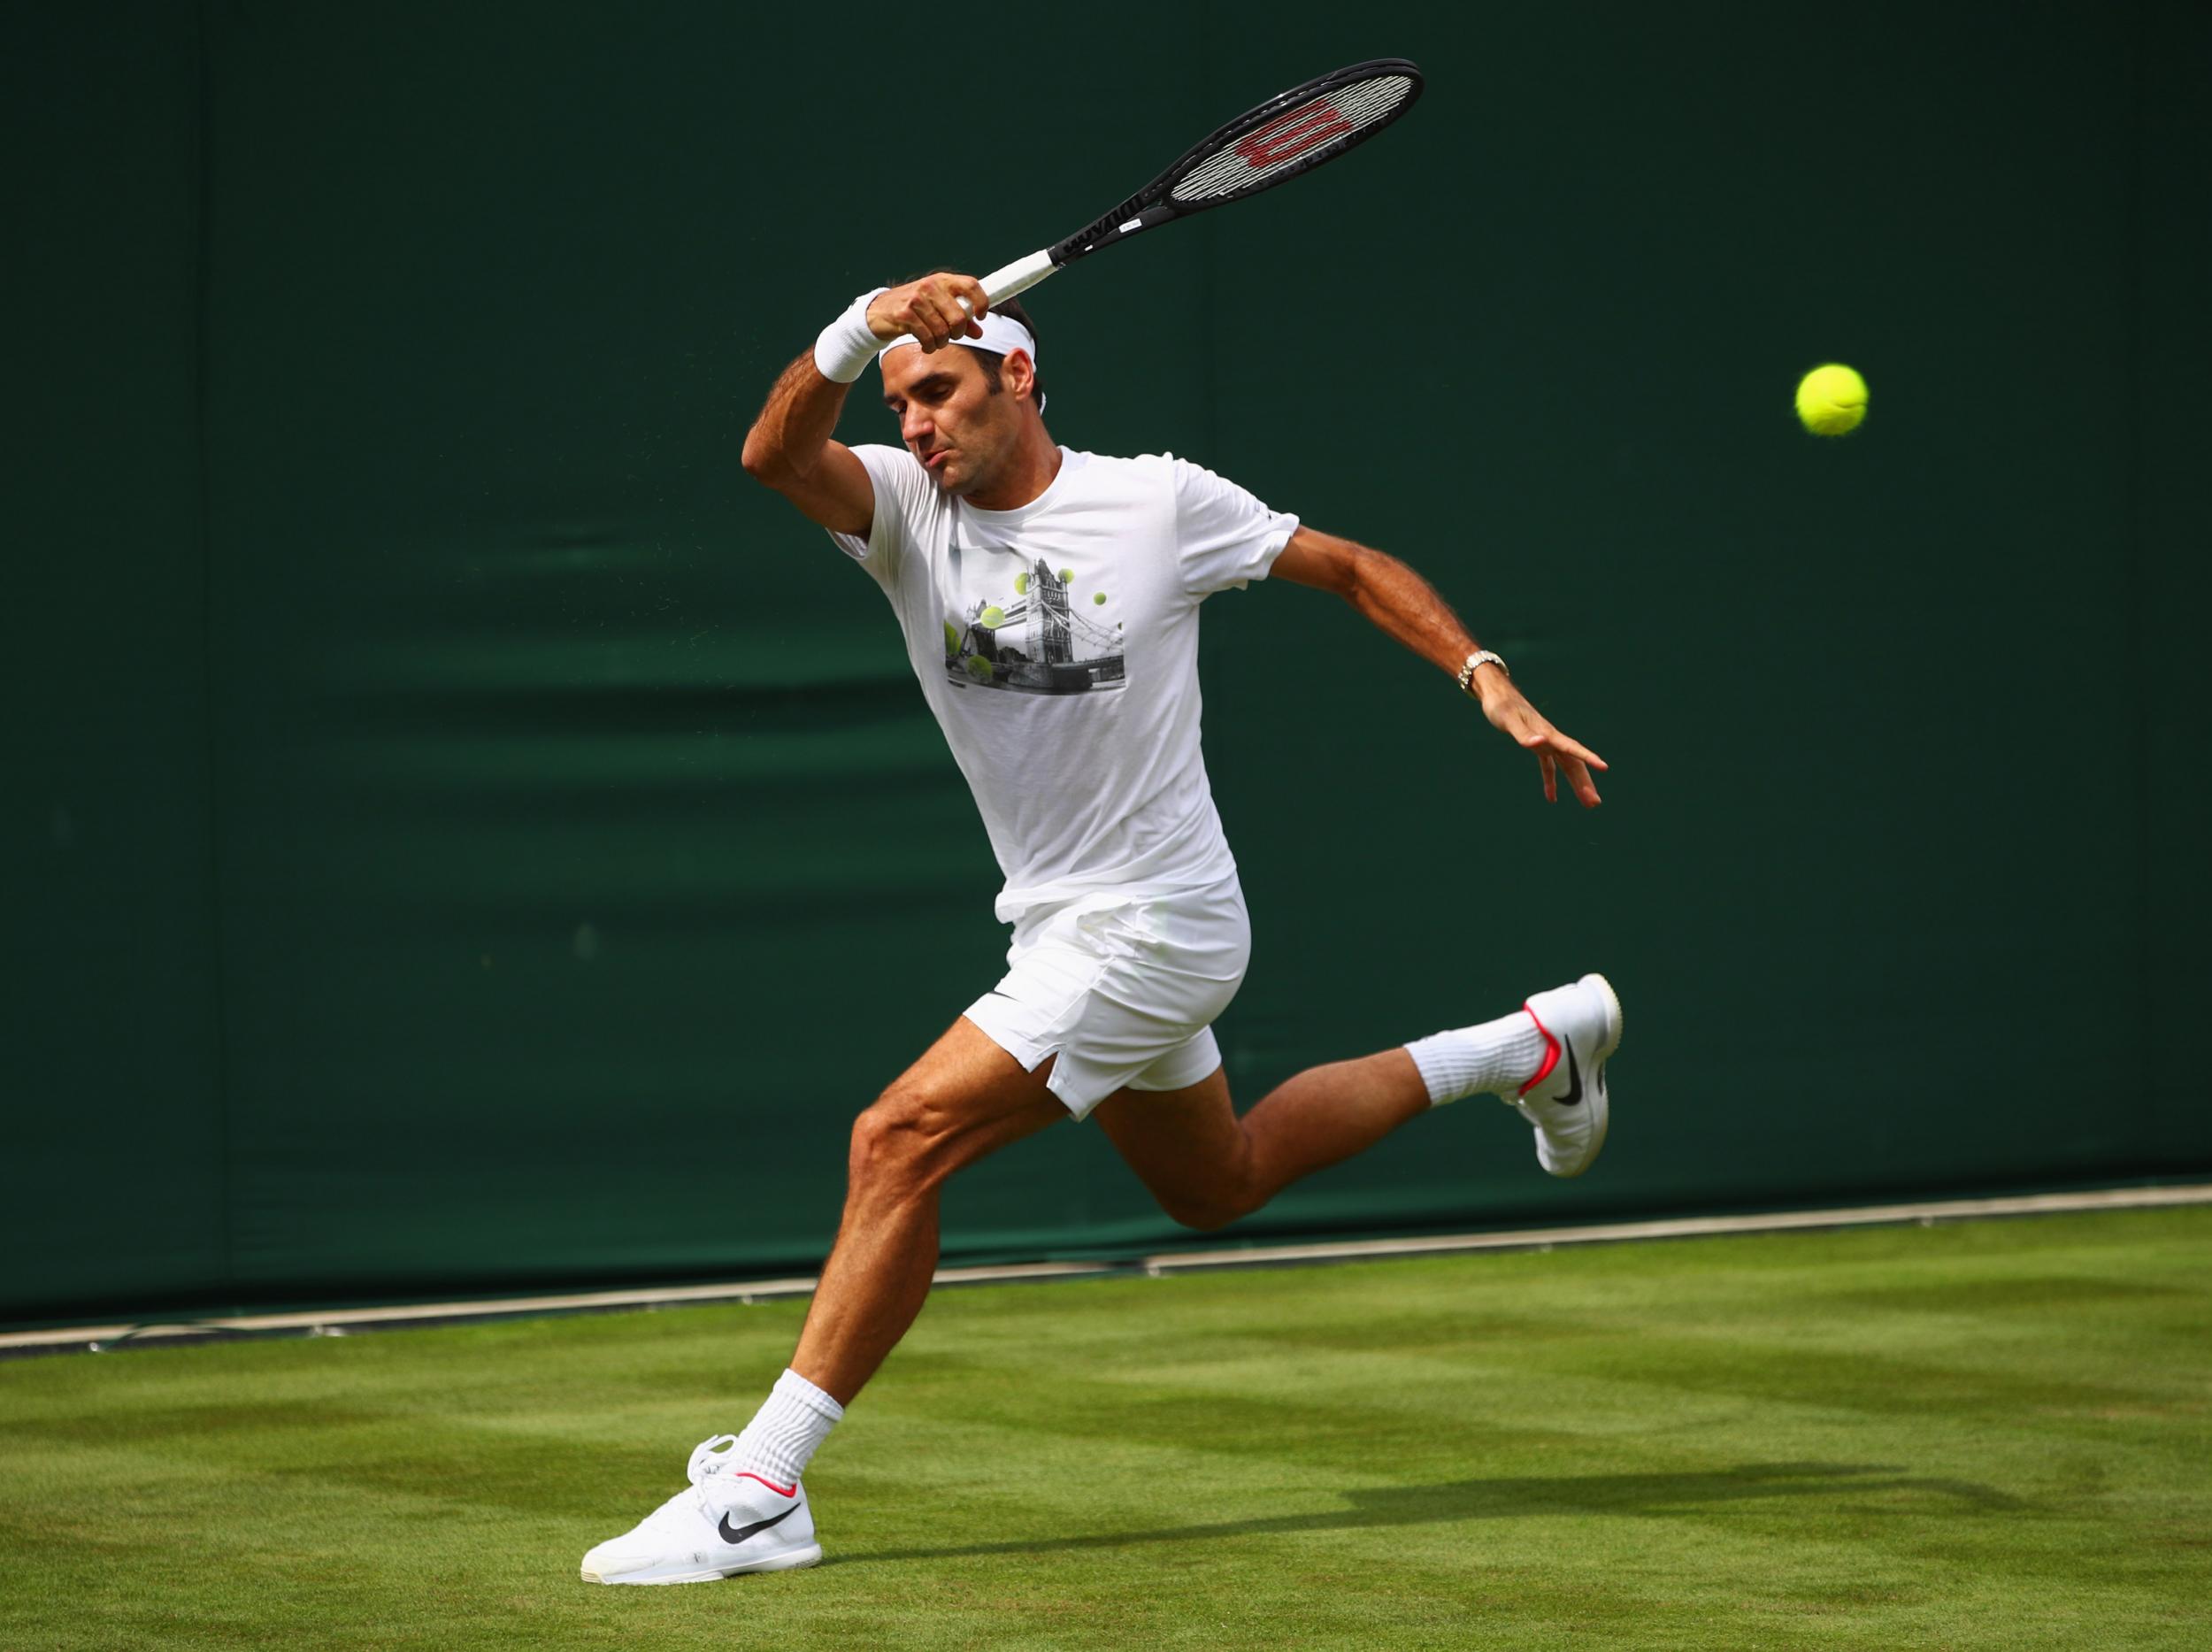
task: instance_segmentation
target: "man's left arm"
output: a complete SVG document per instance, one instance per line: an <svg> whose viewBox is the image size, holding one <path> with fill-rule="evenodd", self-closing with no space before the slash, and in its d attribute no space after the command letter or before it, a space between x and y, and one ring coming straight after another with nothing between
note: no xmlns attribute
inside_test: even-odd
<svg viewBox="0 0 2212 1652"><path fill-rule="evenodd" d="M1339 595L1382 631L1453 678L1480 645L1434 588L1409 566L1384 552L1300 526L1273 563L1270 575ZM1478 666L1468 683L1491 724L1538 757L1547 801L1556 801L1556 775L1563 769L1571 788L1586 808L1601 802L1591 772L1608 768L1595 753L1553 726L1518 690L1506 670L1491 662Z"/></svg>

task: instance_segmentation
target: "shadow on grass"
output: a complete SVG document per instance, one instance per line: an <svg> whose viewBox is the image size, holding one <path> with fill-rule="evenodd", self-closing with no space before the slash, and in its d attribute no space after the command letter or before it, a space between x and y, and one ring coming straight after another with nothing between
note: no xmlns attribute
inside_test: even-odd
<svg viewBox="0 0 2212 1652"><path fill-rule="evenodd" d="M2019 1501L1990 1487L1968 1481L1912 1475L1894 1466L1786 1462L1692 1472L1463 1480L1435 1486L1349 1489L1343 1509L1245 1520L1056 1538L863 1553L834 1558L830 1564L850 1565L1000 1555L1040 1554L1137 1544L1191 1541L1227 1537L1570 1514L1663 1515L1697 1505L1755 1499L1831 1496L1844 1493L1910 1491L1944 1496L1988 1510L2016 1510Z"/></svg>

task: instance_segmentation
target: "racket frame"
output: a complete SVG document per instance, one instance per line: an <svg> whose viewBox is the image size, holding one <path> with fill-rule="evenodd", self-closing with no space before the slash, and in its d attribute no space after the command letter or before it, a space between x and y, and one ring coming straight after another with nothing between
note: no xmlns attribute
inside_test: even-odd
<svg viewBox="0 0 2212 1652"><path fill-rule="evenodd" d="M1351 150L1395 121L1418 100L1425 81L1417 65L1402 58L1378 58L1348 65L1286 90L1227 122L1194 144L1143 188L1071 235L989 273L980 282L993 305L1023 292L1080 258L1169 221L1254 196ZM1325 141L1245 189L1231 191L1197 201L1177 202L1172 196L1173 188L1206 161L1275 120L1346 84L1396 77L1410 82L1406 96L1379 119L1350 134L1348 142Z"/></svg>

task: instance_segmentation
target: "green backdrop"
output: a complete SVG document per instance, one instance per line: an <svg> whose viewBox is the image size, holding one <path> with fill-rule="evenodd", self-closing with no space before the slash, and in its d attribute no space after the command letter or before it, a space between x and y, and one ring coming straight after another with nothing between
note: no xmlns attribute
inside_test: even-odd
<svg viewBox="0 0 2212 1652"><path fill-rule="evenodd" d="M1236 109L1338 61L1402 53L1429 73L1423 106L1345 165L1081 268L1034 295L1060 441L1106 452L1173 449L1425 571L1560 721L1613 762L1601 812L1544 808L1532 773L1436 675L1316 593L1261 584L1206 607L1208 761L1256 915L1256 962L1220 1036L1245 1101L1300 1068L1500 1011L1535 987L1601 966L1628 1005L1613 1144L1586 1182L1549 1182L1504 1110L1463 1105L1294 1190L1226 1238L1402 1230L2181 1174L2212 1168L2212 1115L2190 1046L2207 990L2202 375L2212 22L2192 3L1653 8L1616 0L1472 12L1291 0L1259 19L1177 5L986 17L664 4L296 7L209 1L26 12L4 57L8 196L7 1065L0 1316L18 1319L805 1269L834 1232L849 1119L999 972L988 847L871 583L735 462L769 380L855 289L941 260L983 269L1068 231ZM1094 1131L1059 1129L965 1175L948 1196L948 1259L1110 1253L1179 1241ZM1832 357L1869 373L1872 420L1844 442L1802 436L1787 411L1795 376ZM864 397L844 434L895 439Z"/></svg>

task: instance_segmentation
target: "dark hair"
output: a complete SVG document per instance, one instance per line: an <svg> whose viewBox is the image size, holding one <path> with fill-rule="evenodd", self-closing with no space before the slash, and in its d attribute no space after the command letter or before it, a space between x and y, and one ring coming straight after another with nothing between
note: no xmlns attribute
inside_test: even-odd
<svg viewBox="0 0 2212 1652"><path fill-rule="evenodd" d="M995 396L1002 392L1003 357L997 353L966 345L962 346L977 361L982 371L988 393ZM1029 331L1033 341L1041 345L1034 321L1018 299L1010 297L992 307L992 311L1018 322ZM1033 392L1037 410L1042 415L1047 396L1040 376L1035 373L1035 360L1033 353ZM929 274L962 273L949 265L937 265L903 279L907 281L918 280Z"/></svg>

